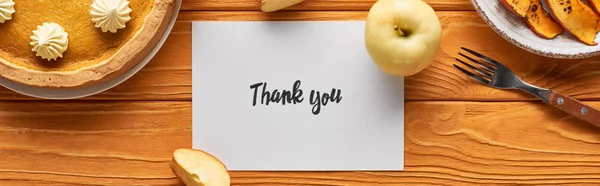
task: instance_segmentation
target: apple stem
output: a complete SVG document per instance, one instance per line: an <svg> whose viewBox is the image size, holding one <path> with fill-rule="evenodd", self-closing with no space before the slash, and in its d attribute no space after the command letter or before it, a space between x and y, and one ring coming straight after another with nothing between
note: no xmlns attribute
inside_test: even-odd
<svg viewBox="0 0 600 186"><path fill-rule="evenodd" d="M395 30L400 34L398 35L403 36L406 34L401 30L400 30L398 26L394 26L394 30Z"/></svg>

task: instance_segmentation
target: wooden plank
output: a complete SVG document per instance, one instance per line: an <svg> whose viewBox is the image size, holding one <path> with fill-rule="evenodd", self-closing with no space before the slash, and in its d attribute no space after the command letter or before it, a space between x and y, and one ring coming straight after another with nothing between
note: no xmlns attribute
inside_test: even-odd
<svg viewBox="0 0 600 186"><path fill-rule="evenodd" d="M514 71L519 77L532 84L556 90L583 100L600 100L600 90L594 87L600 87L600 61L600 57L577 60L564 60L545 58L525 51L511 44L494 32L479 16L476 12L454 11L442 11L437 13L441 21L443 29L442 43L437 57L432 65L417 75L406 78L405 95L407 100L466 100L501 101L537 100L534 96L518 91L492 89L475 82L451 66L456 63L455 58L459 56L460 47L467 47L485 54L502 62ZM309 20L364 20L368 13L364 11L339 11L335 12L301 11L276 12L272 14L264 14L255 12L243 11L232 12L228 11L183 12L179 17L181 21L206 20L220 21L225 20L292 20L296 21Z"/></svg>
<svg viewBox="0 0 600 186"><path fill-rule="evenodd" d="M596 73L600 68L600 57L578 60L560 60L541 57L527 52L509 43L488 27L474 11L443 11L438 13L444 29L441 49L434 63L420 74L406 78L406 100L463 100L504 101L537 100L533 97L523 92L492 89L476 83L452 67L455 62L454 58L458 57L459 47L464 46L479 51L504 63L522 78L532 84L554 89L582 100L600 100L600 79L600 74ZM154 60L138 74L124 83L104 93L84 99L89 100L191 100L191 21L198 20L353 20L362 20L366 17L367 11L337 11L333 12L311 11L291 11L268 14L252 11L184 11L179 16L179 21L174 32ZM12 92L5 89L0 89L0 100L31 99Z"/></svg>
<svg viewBox="0 0 600 186"><path fill-rule="evenodd" d="M575 185L596 185L600 184L600 129L595 128L546 105L536 103L518 102L483 103L479 102L423 102L419 101L406 103L405 156L405 172L326 172L322 173L306 172L236 172L232 174L234 183L257 185L263 184L290 185L372 185L376 184L393 185L419 184L424 185L519 185L527 184L546 185L570 184ZM592 102L593 106L600 107L600 102Z"/></svg>
<svg viewBox="0 0 600 186"><path fill-rule="evenodd" d="M342 10L346 11L351 10L369 10L372 5L377 1L375 0L306 0L303 2L283 10L300 10L304 11L309 10L325 10L329 11L334 10L338 11ZM184 10L260 10L260 0L183 0L181 9ZM469 0L424 0L436 10L474 10L472 5Z"/></svg>
<svg viewBox="0 0 600 186"><path fill-rule="evenodd" d="M171 172L168 165L172 153L176 148L191 147L191 102L140 102L103 102L0 102L0 142L0 178L0 184L3 180L20 182L24 184L58 184L62 183L79 184L104 184L108 183L119 185L177 184L179 182Z"/></svg>
<svg viewBox="0 0 600 186"><path fill-rule="evenodd" d="M411 101L406 104L405 154L406 170L401 172L231 172L233 185L368 185L377 184L400 185L411 184L468 185L521 184L549 185L566 184L600 185L600 129L592 127L549 106L531 102L459 102ZM0 174L0 185L62 184L165 185L181 185L169 169L168 164L172 151L178 148L191 146L191 105L190 101L180 102L105 101L95 102L0 102ZM600 102L587 102L596 107L600 107Z"/></svg>

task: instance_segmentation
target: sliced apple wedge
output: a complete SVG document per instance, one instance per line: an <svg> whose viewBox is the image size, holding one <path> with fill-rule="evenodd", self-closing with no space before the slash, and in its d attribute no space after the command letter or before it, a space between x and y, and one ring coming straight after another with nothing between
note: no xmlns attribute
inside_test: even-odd
<svg viewBox="0 0 600 186"><path fill-rule="evenodd" d="M201 150L187 149L182 148L174 151L172 161L170 162L170 166L175 175L187 186L230 186L230 177L227 169L221 161L215 157Z"/></svg>
<svg viewBox="0 0 600 186"><path fill-rule="evenodd" d="M552 18L550 14L543 9L542 4L539 0L530 0L531 3L524 17L525 21L531 30L541 37L549 39L553 38L560 34L564 31L564 28Z"/></svg>
<svg viewBox="0 0 600 186"><path fill-rule="evenodd" d="M593 46L597 45L597 42L594 41L599 28L598 22L600 21L600 16L594 12L591 8L579 0L546 0L547 5L550 9L553 15L556 19L566 30L574 35L577 39L586 44Z"/></svg>
<svg viewBox="0 0 600 186"><path fill-rule="evenodd" d="M532 2L532 0L499 0L501 4L505 6L507 9L520 17L524 17L529 9L530 5Z"/></svg>
<svg viewBox="0 0 600 186"><path fill-rule="evenodd" d="M266 12L272 12L280 10L297 4L302 2L304 0L261 0L261 11Z"/></svg>

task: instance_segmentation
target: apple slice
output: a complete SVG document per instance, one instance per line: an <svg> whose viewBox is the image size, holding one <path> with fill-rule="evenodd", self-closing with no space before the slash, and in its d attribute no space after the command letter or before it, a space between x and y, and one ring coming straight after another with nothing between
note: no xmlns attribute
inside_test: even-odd
<svg viewBox="0 0 600 186"><path fill-rule="evenodd" d="M597 45L598 43L594 41L599 28L598 22L600 21L600 16L594 12L591 8L579 0L546 0L547 6L551 9L552 14L561 25L563 27L568 31L573 34L576 38L585 44L593 46Z"/></svg>
<svg viewBox="0 0 600 186"><path fill-rule="evenodd" d="M227 169L223 163L215 157L201 150L187 149L182 148L174 151L172 161L170 162L170 166L175 175L187 186L230 186L230 177Z"/></svg>
<svg viewBox="0 0 600 186"><path fill-rule="evenodd" d="M261 0L261 11L266 12L272 12L280 10L297 4L303 1L304 0Z"/></svg>
<svg viewBox="0 0 600 186"><path fill-rule="evenodd" d="M549 13L544 10L540 1L541 0L531 0L531 4L530 4L529 8L524 17L525 21L531 30L541 37L548 39L554 38L555 37L563 32L564 28L553 19L549 14Z"/></svg>
<svg viewBox="0 0 600 186"><path fill-rule="evenodd" d="M526 14L529 9L530 5L532 2L532 0L499 0L501 4L505 6L507 9L520 17L525 17Z"/></svg>

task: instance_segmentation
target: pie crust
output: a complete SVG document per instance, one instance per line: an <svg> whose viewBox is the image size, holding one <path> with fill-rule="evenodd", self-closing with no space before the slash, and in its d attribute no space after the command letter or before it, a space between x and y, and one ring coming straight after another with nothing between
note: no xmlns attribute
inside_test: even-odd
<svg viewBox="0 0 600 186"><path fill-rule="evenodd" d="M11 59L5 59L0 56L0 75L10 80L20 83L37 87L60 88L79 87L93 85L115 77L129 70L148 55L162 37L166 29L173 14L174 4L173 0L153 0L154 4L149 13L145 16L144 21L140 28L134 32L133 36L122 45L114 54L107 58L88 66L84 66L77 69L65 71L46 71L34 69L23 66L10 62ZM68 38L71 40L77 38ZM32 51L31 55L35 55Z"/></svg>

